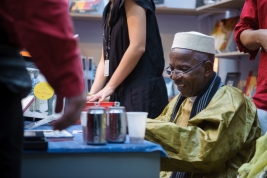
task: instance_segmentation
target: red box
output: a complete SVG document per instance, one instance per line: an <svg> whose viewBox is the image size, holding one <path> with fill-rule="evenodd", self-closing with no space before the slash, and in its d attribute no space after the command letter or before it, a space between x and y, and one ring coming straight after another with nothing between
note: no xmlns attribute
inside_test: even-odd
<svg viewBox="0 0 267 178"><path fill-rule="evenodd" d="M85 107L84 106L83 111L87 111L89 108L90 107L94 106L98 107L97 106L101 107L105 107L106 109L111 106L118 106L121 104L118 102L86 102ZM80 118L76 123L76 124L80 124Z"/></svg>
<svg viewBox="0 0 267 178"><path fill-rule="evenodd" d="M87 111L89 107L95 106L104 107L107 109L108 107L113 106L119 106L119 102L86 102L85 106L83 110L83 111Z"/></svg>

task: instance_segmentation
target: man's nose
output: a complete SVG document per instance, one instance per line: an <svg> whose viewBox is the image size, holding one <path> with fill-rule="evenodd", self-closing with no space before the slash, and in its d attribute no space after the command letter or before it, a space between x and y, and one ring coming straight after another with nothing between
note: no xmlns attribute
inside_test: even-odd
<svg viewBox="0 0 267 178"><path fill-rule="evenodd" d="M174 81L176 81L182 78L178 77L177 77L175 73L172 73L172 75L170 75L170 78Z"/></svg>

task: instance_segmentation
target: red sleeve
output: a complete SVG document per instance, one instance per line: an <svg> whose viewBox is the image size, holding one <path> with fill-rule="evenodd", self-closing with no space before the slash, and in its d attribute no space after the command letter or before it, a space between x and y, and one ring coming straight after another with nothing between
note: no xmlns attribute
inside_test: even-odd
<svg viewBox="0 0 267 178"><path fill-rule="evenodd" d="M76 40L73 36L73 27L68 11L68 4L66 0L28 0L24 1L8 0L9 6L16 23L16 29L20 39L20 43L29 51L35 63L50 84L54 89L57 95L67 97L74 96L81 93L85 90L82 71L81 62L79 56L78 45Z"/></svg>
<svg viewBox="0 0 267 178"><path fill-rule="evenodd" d="M243 31L247 29L251 29L255 30L259 29L257 11L257 0L246 0L241 14L239 23L235 26L235 37L234 37L238 47L241 52L249 53L250 55L250 59L254 59L256 56L258 52L258 50L250 50L248 49L244 46L243 45L240 40L240 35Z"/></svg>

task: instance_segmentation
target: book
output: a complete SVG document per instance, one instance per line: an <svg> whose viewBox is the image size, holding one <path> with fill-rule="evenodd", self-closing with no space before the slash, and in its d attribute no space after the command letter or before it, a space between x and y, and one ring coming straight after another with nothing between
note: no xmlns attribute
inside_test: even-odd
<svg viewBox="0 0 267 178"><path fill-rule="evenodd" d="M203 0L204 5L212 4L216 2L218 0Z"/></svg>
<svg viewBox="0 0 267 178"><path fill-rule="evenodd" d="M250 71L248 76L247 79L246 85L244 90L244 94L248 97L252 99L253 96L256 90L257 75L257 71Z"/></svg>
<svg viewBox="0 0 267 178"><path fill-rule="evenodd" d="M157 5L164 4L164 0L153 0L156 6Z"/></svg>
<svg viewBox="0 0 267 178"><path fill-rule="evenodd" d="M43 133L44 131L44 136L47 138L72 138L73 136L72 134L65 130L57 131L59 130L44 130Z"/></svg>
<svg viewBox="0 0 267 178"><path fill-rule="evenodd" d="M204 0L196 0L196 8L201 6L205 5Z"/></svg>
<svg viewBox="0 0 267 178"><path fill-rule="evenodd" d="M182 1L172 0L153 0L155 4L156 7L171 8L178 8L191 9L195 9L196 7L196 0L186 0Z"/></svg>
<svg viewBox="0 0 267 178"><path fill-rule="evenodd" d="M217 53L225 52L230 51L236 51L235 47L232 47L234 43L234 46L236 46L233 39L234 33L234 28L236 24L237 24L239 20L239 15L238 17L234 17L225 19L220 19L216 21L214 26L211 32L211 37L212 35L215 39L215 48ZM230 49L230 47L232 48L234 49Z"/></svg>
<svg viewBox="0 0 267 178"><path fill-rule="evenodd" d="M216 57L215 56L213 67L214 72L218 73L219 71L219 59Z"/></svg>
<svg viewBox="0 0 267 178"><path fill-rule="evenodd" d="M47 150L48 148L48 142L44 136L44 133L41 131L33 131L35 130L30 131L26 130L28 131L24 131L24 145L23 149L26 150Z"/></svg>
<svg viewBox="0 0 267 178"><path fill-rule="evenodd" d="M69 11L72 12L79 13L83 13L95 11L98 11L101 1L99 0L70 0L69 5Z"/></svg>
<svg viewBox="0 0 267 178"><path fill-rule="evenodd" d="M24 125L24 128L27 129L31 129L44 125L53 121L57 119L58 118L53 116L49 116L43 119L41 119L35 122L31 122Z"/></svg>
<svg viewBox="0 0 267 178"><path fill-rule="evenodd" d="M72 138L73 136L72 134L65 130L60 130L62 131L56 130L25 130L24 132L24 136L34 136L34 133L36 136L36 134L41 132L42 134L43 132L43 136L47 138Z"/></svg>
<svg viewBox="0 0 267 178"><path fill-rule="evenodd" d="M248 81L245 80L240 80L237 88L239 88L243 93L246 85L246 83Z"/></svg>
<svg viewBox="0 0 267 178"><path fill-rule="evenodd" d="M89 93L92 85L94 81L96 72L96 65L94 63L94 58L92 57L81 56L82 65L83 69L83 73L85 84L86 92Z"/></svg>
<svg viewBox="0 0 267 178"><path fill-rule="evenodd" d="M25 112L34 101L35 99L34 95L28 95L27 97L23 98L21 102L22 102L22 108L23 114Z"/></svg>
<svg viewBox="0 0 267 178"><path fill-rule="evenodd" d="M32 81L32 89L30 93L27 97L22 100L23 110L23 116L27 117L40 118L42 119L47 118L51 116L56 119L60 117L63 113L58 113L60 114L54 112L55 107L56 95L54 92L53 88L49 85L44 76L40 73L39 69L26 67L28 68L25 69L27 69Z"/></svg>
<svg viewBox="0 0 267 178"><path fill-rule="evenodd" d="M241 73L239 72L234 72L230 73L227 73L225 81L225 85L231 86L238 87L238 86L240 79Z"/></svg>

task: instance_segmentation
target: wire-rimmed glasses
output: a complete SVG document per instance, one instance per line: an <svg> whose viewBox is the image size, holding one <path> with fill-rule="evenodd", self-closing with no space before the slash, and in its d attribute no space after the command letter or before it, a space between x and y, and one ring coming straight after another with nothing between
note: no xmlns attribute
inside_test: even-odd
<svg viewBox="0 0 267 178"><path fill-rule="evenodd" d="M202 61L198 63L189 69L183 72L184 71L173 69L175 70L171 70L170 67L170 66L165 69L166 74L170 76L173 74L177 75L175 76L179 78L183 77L183 75L191 71L196 67L201 64L207 61L208 60L203 60L205 61Z"/></svg>

